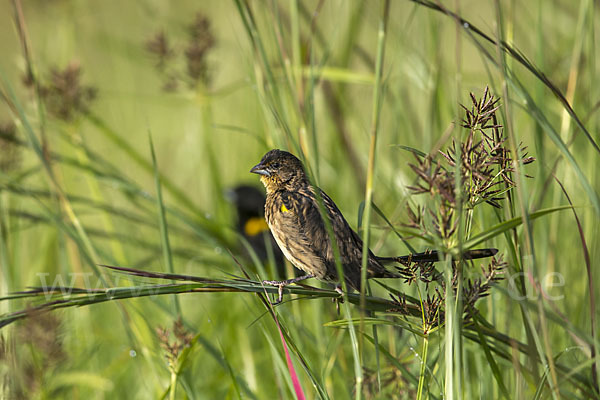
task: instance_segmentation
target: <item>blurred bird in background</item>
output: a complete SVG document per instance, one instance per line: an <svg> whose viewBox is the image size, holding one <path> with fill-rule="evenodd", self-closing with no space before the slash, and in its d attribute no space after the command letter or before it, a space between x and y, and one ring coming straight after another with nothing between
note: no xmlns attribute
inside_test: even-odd
<svg viewBox="0 0 600 400"><path fill-rule="evenodd" d="M274 239L264 218L265 196L262 191L253 186L240 184L227 192L227 198L232 202L235 207L237 214L236 230L247 242L251 249L262 263L265 264L271 261L274 263L274 269L279 279L285 279L288 275L286 272L285 259ZM251 258L245 245L246 252L247 256Z"/></svg>

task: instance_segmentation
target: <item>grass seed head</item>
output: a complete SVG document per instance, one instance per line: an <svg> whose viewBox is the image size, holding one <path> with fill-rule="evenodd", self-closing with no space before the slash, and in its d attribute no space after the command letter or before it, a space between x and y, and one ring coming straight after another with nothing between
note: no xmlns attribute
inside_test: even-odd
<svg viewBox="0 0 600 400"><path fill-rule="evenodd" d="M87 112L91 103L97 97L97 89L92 86L84 85L81 80L82 70L78 62L73 61L67 65L64 69L52 68L50 73L50 77L47 83L41 85L40 92L48 110L51 114L60 119L66 121L72 120L77 114Z"/></svg>

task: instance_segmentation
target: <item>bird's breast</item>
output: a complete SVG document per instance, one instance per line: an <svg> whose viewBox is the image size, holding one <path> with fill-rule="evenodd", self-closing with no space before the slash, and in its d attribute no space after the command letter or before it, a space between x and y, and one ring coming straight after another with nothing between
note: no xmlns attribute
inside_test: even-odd
<svg viewBox="0 0 600 400"><path fill-rule="evenodd" d="M265 216L271 232L284 256L296 267L321 279L325 276L326 268L324 267L322 258L313 251L311 244L307 242L307 239L298 223L298 219L293 210L287 207L279 195L267 196L265 208Z"/></svg>

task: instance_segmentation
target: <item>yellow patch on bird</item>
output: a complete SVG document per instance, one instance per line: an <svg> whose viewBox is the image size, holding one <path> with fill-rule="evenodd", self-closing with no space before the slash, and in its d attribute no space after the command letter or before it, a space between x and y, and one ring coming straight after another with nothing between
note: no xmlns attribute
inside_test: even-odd
<svg viewBox="0 0 600 400"><path fill-rule="evenodd" d="M260 217L255 217L248 219L244 226L244 231L247 236L255 236L263 232L268 230L269 228L264 218Z"/></svg>
<svg viewBox="0 0 600 400"><path fill-rule="evenodd" d="M281 212L289 212L289 211L285 205L283 203L281 206Z"/></svg>

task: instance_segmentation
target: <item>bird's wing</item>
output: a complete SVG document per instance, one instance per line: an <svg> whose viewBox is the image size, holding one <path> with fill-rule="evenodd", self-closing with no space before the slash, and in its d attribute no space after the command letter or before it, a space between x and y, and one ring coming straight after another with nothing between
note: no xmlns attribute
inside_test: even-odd
<svg viewBox="0 0 600 400"><path fill-rule="evenodd" d="M325 193L321 191L323 202L329 214L333 229L336 234L336 238L340 251L345 273L349 275L354 284L360 280L360 272L362 264L362 258L363 244L362 239L349 225L331 198ZM394 278L398 276L390 272L380 263L375 255L368 249L369 253L367 267L368 277Z"/></svg>
<svg viewBox="0 0 600 400"><path fill-rule="evenodd" d="M294 211L298 230L311 250L322 259L326 268L326 279L337 280L337 271L332 243L320 211L318 201L312 188L308 187L281 197L287 208ZM360 281L360 269L362 254L362 242L356 233L351 228L331 198L318 188L324 208L328 216L338 249L346 280L353 288L357 289Z"/></svg>
<svg viewBox="0 0 600 400"><path fill-rule="evenodd" d="M288 260L299 259L303 265L296 266L325 280L338 280L332 243L319 209L319 204L312 188L308 187L295 191L281 192L274 205L281 213L273 213L280 227L279 234L273 233L284 253L288 252ZM346 282L354 289L358 289L360 285L360 272L362 261L362 241L349 225L331 198L324 192L320 191L321 198L331 224L338 248ZM370 252L369 276L384 277L388 275L386 271Z"/></svg>
<svg viewBox="0 0 600 400"><path fill-rule="evenodd" d="M325 192L320 191L324 206L328 214L336 240L343 266L352 263L361 263L362 257L362 241L356 232L351 228L341 212L331 198L325 193ZM331 258L333 261L333 254L331 254Z"/></svg>

